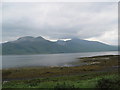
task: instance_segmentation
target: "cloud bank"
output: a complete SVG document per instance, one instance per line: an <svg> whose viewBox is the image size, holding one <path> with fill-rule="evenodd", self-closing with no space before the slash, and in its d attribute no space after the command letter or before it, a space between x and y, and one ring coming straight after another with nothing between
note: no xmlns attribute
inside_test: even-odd
<svg viewBox="0 0 120 90"><path fill-rule="evenodd" d="M117 44L118 30L118 24L117 26L118 20L118 8L117 3L110 2L108 3L102 2L104 3L81 3L83 2L75 3L27 3L23 2L25 3L3 3L2 11L3 15L3 42L6 41L14 40L22 36L42 36L50 40L65 39L74 38L78 38L90 40L94 40L104 42L109 44L116 45Z"/></svg>

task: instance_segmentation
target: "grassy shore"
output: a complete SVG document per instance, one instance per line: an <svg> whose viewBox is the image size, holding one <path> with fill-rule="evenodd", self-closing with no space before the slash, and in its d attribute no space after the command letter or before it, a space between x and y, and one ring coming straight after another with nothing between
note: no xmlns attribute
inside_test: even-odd
<svg viewBox="0 0 120 90"><path fill-rule="evenodd" d="M18 68L4 69L3 72L3 88L58 88L62 87L71 88L93 88L97 87L97 83L103 78L112 79L116 80L117 77L118 79L118 57L120 56L116 55L107 55L103 56L87 57L82 58L78 58L78 62L72 64L75 65L81 63L85 63L87 64L82 66L68 67L36 67L22 68Z"/></svg>

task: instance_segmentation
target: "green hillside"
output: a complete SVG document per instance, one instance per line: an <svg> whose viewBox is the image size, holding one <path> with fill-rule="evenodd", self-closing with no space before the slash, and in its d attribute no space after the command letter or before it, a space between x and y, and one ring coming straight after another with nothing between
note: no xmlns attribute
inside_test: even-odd
<svg viewBox="0 0 120 90"><path fill-rule="evenodd" d="M2 44L2 54L4 55L23 54L38 54L55 53L68 53L83 52L87 52L104 51L113 51L117 50L117 47L108 45L103 43L92 41L83 40L79 39L74 39L67 41L62 41L52 42L45 39L41 37L36 37L36 38L29 36L25 36L27 37L22 37L14 41L9 42L5 43Z"/></svg>

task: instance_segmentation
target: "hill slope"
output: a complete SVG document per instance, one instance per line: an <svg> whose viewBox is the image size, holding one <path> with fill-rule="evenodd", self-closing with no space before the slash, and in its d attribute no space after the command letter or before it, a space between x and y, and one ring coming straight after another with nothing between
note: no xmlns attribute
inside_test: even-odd
<svg viewBox="0 0 120 90"><path fill-rule="evenodd" d="M29 36L25 36L27 37L22 37L14 41L9 42L5 43L2 44L2 53L3 55L12 54L33 54L50 53L65 53L82 52L86 52L103 51L113 51L117 50L117 47L108 45L106 44L94 41L90 41L78 39L74 39L67 41L61 41L59 40L55 42L52 42L41 37L36 37L36 38Z"/></svg>

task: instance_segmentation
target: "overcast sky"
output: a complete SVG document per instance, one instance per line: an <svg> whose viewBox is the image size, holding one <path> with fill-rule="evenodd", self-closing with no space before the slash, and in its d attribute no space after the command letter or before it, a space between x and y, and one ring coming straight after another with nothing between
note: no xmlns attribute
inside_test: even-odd
<svg viewBox="0 0 120 90"><path fill-rule="evenodd" d="M14 3L10 2L12 3L3 3L2 11L3 13L2 21L3 25L3 42L7 41L11 41L24 36L33 36L37 37L38 36L42 36L47 39L52 40L62 39L79 38L83 39L100 41L106 43L113 45L116 45L118 41L118 15L118 3L109 2L105 3L106 2L90 3L86 3L88 2L82 3L83 2L75 3L24 3Z"/></svg>

